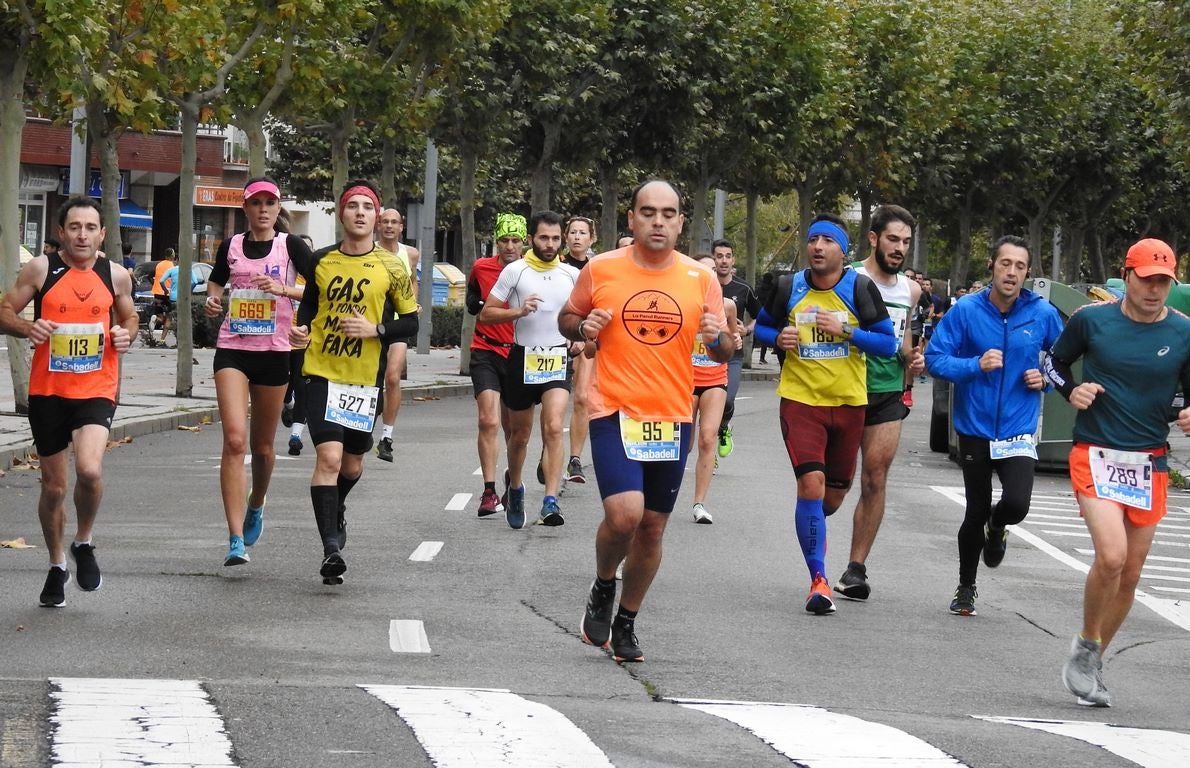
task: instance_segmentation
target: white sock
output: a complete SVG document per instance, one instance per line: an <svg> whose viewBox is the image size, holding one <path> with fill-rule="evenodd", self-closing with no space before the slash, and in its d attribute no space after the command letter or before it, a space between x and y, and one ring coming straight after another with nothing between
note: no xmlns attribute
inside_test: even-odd
<svg viewBox="0 0 1190 768"><path fill-rule="evenodd" d="M75 545L92 545L92 539L88 538L87 540L83 541L75 539L73 543Z"/></svg>
<svg viewBox="0 0 1190 768"><path fill-rule="evenodd" d="M394 429L394 425L384 425L382 432L382 439L391 439L393 434Z"/></svg>
<svg viewBox="0 0 1190 768"><path fill-rule="evenodd" d="M291 436L295 436L301 439L305 425L304 423L294 422L291 428Z"/></svg>
<svg viewBox="0 0 1190 768"><path fill-rule="evenodd" d="M63 571L67 571L67 564L64 562L60 563L50 563L51 568L56 568Z"/></svg>

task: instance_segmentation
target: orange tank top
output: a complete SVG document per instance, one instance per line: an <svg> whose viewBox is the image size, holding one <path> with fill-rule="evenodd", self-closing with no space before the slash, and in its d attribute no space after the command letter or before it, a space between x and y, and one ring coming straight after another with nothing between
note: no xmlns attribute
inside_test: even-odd
<svg viewBox="0 0 1190 768"><path fill-rule="evenodd" d="M69 267L58 255L50 256L46 280L35 298L35 317L55 322L58 326L49 342L35 346L31 366L30 395L51 395L69 399L104 398L115 402L118 379L118 355L110 340L114 292L112 285L110 262L102 258L96 259L92 269L86 270Z"/></svg>

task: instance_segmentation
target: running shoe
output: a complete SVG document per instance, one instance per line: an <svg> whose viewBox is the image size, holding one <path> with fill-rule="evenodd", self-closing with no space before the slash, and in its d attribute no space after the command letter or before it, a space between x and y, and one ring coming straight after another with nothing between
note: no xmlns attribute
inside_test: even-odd
<svg viewBox="0 0 1190 768"><path fill-rule="evenodd" d="M583 466L580 457L576 456L571 456L566 468L566 478L567 482L572 483L585 484L586 478L583 470Z"/></svg>
<svg viewBox="0 0 1190 768"><path fill-rule="evenodd" d="M500 498L500 503L503 510L507 510L509 506L509 497L510 473L508 469L505 469L503 477L503 482L504 490Z"/></svg>
<svg viewBox="0 0 1190 768"><path fill-rule="evenodd" d="M536 477L539 484L545 485L545 478L543 462L543 453L540 459L536 468Z"/></svg>
<svg viewBox="0 0 1190 768"><path fill-rule="evenodd" d="M243 537L233 535L229 537L229 546L227 554L225 558L224 566L234 566L249 563L249 557L245 550L245 545Z"/></svg>
<svg viewBox="0 0 1190 768"><path fill-rule="evenodd" d="M583 642L597 647L606 648L610 639L615 598L615 586L605 590L600 588L593 581L589 594L584 613L580 623L580 634Z"/></svg>
<svg viewBox="0 0 1190 768"><path fill-rule="evenodd" d="M693 506L693 522L700 524L712 524L713 520L711 515L702 503L695 503Z"/></svg>
<svg viewBox="0 0 1190 768"><path fill-rule="evenodd" d="M83 591L94 591L100 588L102 581L100 570L94 554L94 546L87 544L77 544L71 543L70 552L75 564L76 585Z"/></svg>
<svg viewBox="0 0 1190 768"><path fill-rule="evenodd" d="M245 546L253 546L258 540L263 530L263 514L265 505L262 501L260 508L255 509L248 505L243 528L243 539Z"/></svg>
<svg viewBox="0 0 1190 768"><path fill-rule="evenodd" d="M510 489L508 493L508 503L505 511L506 515L506 521L510 527L517 530L523 529L525 522L524 502L525 490L523 484L520 488L514 489Z"/></svg>
<svg viewBox="0 0 1190 768"><path fill-rule="evenodd" d="M555 501L543 502L539 524L554 527L564 525L565 521L561 514L559 505Z"/></svg>
<svg viewBox="0 0 1190 768"><path fill-rule="evenodd" d="M323 583L327 585L338 585L343 583L343 575L347 569L346 564L342 556L340 551L332 551L325 556L320 568L320 575L323 579Z"/></svg>
<svg viewBox="0 0 1190 768"><path fill-rule="evenodd" d="M1102 674L1102 660L1100 656L1095 673L1096 689L1093 693L1089 694L1085 697L1081 696L1077 698L1077 703L1082 706L1102 708L1112 707L1110 694L1103 681Z"/></svg>
<svg viewBox="0 0 1190 768"><path fill-rule="evenodd" d="M835 584L834 590L846 598L854 600L866 600L870 594L870 587L867 581L865 564L853 561L849 563L844 573Z"/></svg>
<svg viewBox="0 0 1190 768"><path fill-rule="evenodd" d="M347 538L347 526L345 518L346 509L345 504L341 503L338 512L337 524L339 549L341 550L345 549Z"/></svg>
<svg viewBox="0 0 1190 768"><path fill-rule="evenodd" d="M976 616L975 599L978 596L977 589L974 585L969 586L959 585L956 589L949 607L950 612L957 615L968 616Z"/></svg>
<svg viewBox="0 0 1190 768"><path fill-rule="evenodd" d="M816 615L830 614L836 610L833 601L830 596L830 587L825 577L820 574L813 579L810 591L805 606L805 610Z"/></svg>
<svg viewBox="0 0 1190 768"><path fill-rule="evenodd" d="M611 644L613 659L619 663L635 663L644 661L644 657L637 638L634 632L634 623L617 617L611 626Z"/></svg>
<svg viewBox="0 0 1190 768"><path fill-rule="evenodd" d="M393 442L391 438L383 438L377 443L376 452L379 459L391 463L394 461L393 450Z"/></svg>
<svg viewBox="0 0 1190 768"><path fill-rule="evenodd" d="M504 511L504 506L500 498L493 489L489 489L485 488L481 496L478 512L478 517L484 517Z"/></svg>
<svg viewBox="0 0 1190 768"><path fill-rule="evenodd" d="M293 421L293 402L286 402L283 406L281 417L281 421L286 428L292 427Z"/></svg>
<svg viewBox="0 0 1190 768"><path fill-rule="evenodd" d="M729 425L721 428L719 432L718 451L718 457L725 458L731 455L734 449L734 445L731 427Z"/></svg>
<svg viewBox="0 0 1190 768"><path fill-rule="evenodd" d="M912 390L908 389L903 392L902 398L902 402L905 407L913 409L914 405Z"/></svg>
<svg viewBox="0 0 1190 768"><path fill-rule="evenodd" d="M304 446L300 437L296 435L291 435L288 444L288 453L292 456L300 456L302 450Z"/></svg>
<svg viewBox="0 0 1190 768"><path fill-rule="evenodd" d="M1063 683L1067 690L1078 698L1093 701L1098 691L1101 665L1101 648L1098 642L1084 639L1079 634L1072 639L1070 656L1064 665L1062 672Z"/></svg>
<svg viewBox="0 0 1190 768"><path fill-rule="evenodd" d="M65 603L65 594L64 587L72 580L68 570L51 567L39 597L39 605L46 607L62 607Z"/></svg>
<svg viewBox="0 0 1190 768"><path fill-rule="evenodd" d="M985 528L985 542L983 550L983 562L989 568L997 568L1005 557L1008 535L1007 527L1001 529L997 532L989 524Z"/></svg>

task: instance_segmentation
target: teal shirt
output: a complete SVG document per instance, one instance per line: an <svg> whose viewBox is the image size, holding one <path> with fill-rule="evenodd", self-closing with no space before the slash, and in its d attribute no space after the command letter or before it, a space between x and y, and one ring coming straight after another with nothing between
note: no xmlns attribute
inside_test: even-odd
<svg viewBox="0 0 1190 768"><path fill-rule="evenodd" d="M1082 381L1098 383L1105 388L1088 409L1077 412L1073 434L1075 441L1124 450L1146 450L1166 445L1169 431L1168 411L1180 384L1185 391L1190 391L1190 318L1171 310L1165 319L1156 323L1133 322L1123 314L1120 302L1086 305L1072 316L1052 349L1053 356L1071 364L1081 356L1084 362Z"/></svg>

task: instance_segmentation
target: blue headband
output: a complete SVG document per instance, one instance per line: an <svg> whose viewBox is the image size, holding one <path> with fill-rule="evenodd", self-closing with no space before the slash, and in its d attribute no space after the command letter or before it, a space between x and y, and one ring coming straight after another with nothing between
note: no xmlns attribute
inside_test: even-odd
<svg viewBox="0 0 1190 768"><path fill-rule="evenodd" d="M835 241L841 248L845 255L849 250L849 239L846 231L834 223L828 220L820 220L815 222L810 226L807 238L807 242L819 235L827 237Z"/></svg>

